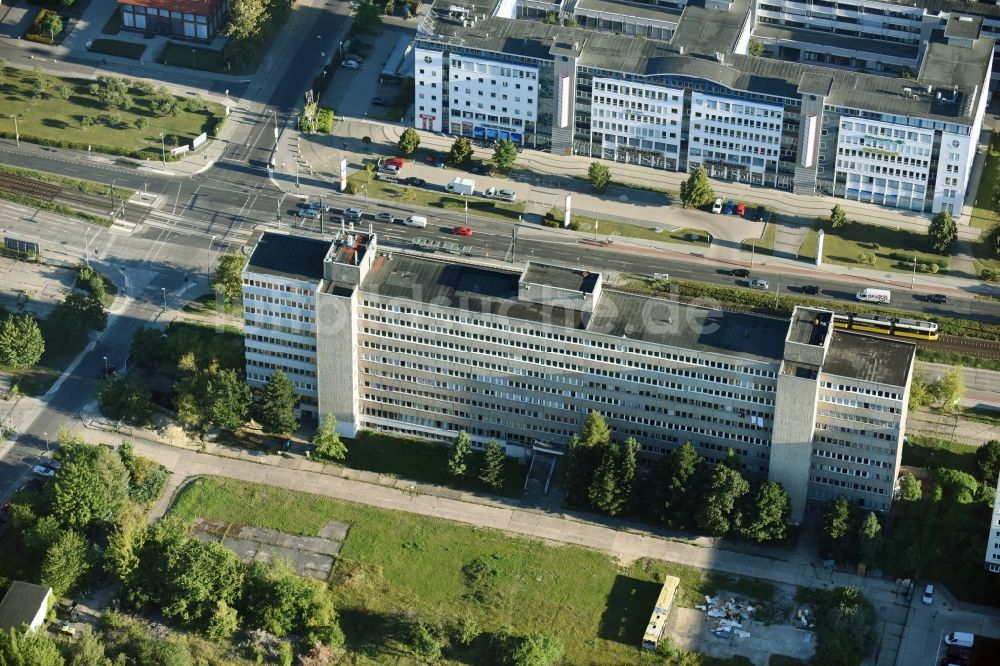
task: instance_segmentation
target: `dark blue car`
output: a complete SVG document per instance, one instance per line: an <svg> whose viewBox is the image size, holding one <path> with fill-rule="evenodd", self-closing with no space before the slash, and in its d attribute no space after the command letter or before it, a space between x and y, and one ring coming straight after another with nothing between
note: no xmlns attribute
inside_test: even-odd
<svg viewBox="0 0 1000 666"><path fill-rule="evenodd" d="M725 205L723 213L728 215L734 213L735 203L733 200L728 200Z"/></svg>

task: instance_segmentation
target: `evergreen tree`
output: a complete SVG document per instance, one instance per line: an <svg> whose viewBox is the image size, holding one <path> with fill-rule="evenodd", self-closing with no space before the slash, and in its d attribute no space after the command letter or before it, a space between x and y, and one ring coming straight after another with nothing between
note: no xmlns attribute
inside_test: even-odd
<svg viewBox="0 0 1000 666"><path fill-rule="evenodd" d="M460 431L454 441L451 454L448 460L448 471L454 477L461 477L465 475L467 471L468 461L472 451L471 440L465 431Z"/></svg>
<svg viewBox="0 0 1000 666"><path fill-rule="evenodd" d="M1000 440L992 440L987 442L977 449L975 454L975 458L979 480L985 485L995 487L1000 473Z"/></svg>
<svg viewBox="0 0 1000 666"><path fill-rule="evenodd" d="M847 217L846 213L840 204L835 204L831 210L830 220L831 228L838 229L846 225L847 221Z"/></svg>
<svg viewBox="0 0 1000 666"><path fill-rule="evenodd" d="M761 485L749 506L743 513L745 517L745 523L740 530L745 539L758 543L784 539L787 534L787 528L791 511L789 496L780 483L774 482L766 482Z"/></svg>
<svg viewBox="0 0 1000 666"><path fill-rule="evenodd" d="M588 491L588 498L591 506L598 510L613 516L619 513L621 509L621 499L618 486L620 450L617 444L612 442L600 447L599 456L599 461L594 471Z"/></svg>
<svg viewBox="0 0 1000 666"><path fill-rule="evenodd" d="M710 184L704 167L698 166L690 175L688 179L681 184L680 191L680 197L685 208L688 206L699 207L707 205L715 198L715 194Z"/></svg>
<svg viewBox="0 0 1000 666"><path fill-rule="evenodd" d="M951 246L957 239L957 226L950 213L946 210L942 210L933 217L928 228L928 240L931 247L935 252L942 253L947 253Z"/></svg>
<svg viewBox="0 0 1000 666"><path fill-rule="evenodd" d="M295 415L297 396L292 382L280 368L273 372L264 390L261 408L261 419L264 432L275 436L285 436L295 432L298 426L298 421Z"/></svg>
<svg viewBox="0 0 1000 666"><path fill-rule="evenodd" d="M336 430L337 426L337 418L331 414L326 414L312 441L315 447L314 454L317 458L326 460L341 461L347 457L347 449Z"/></svg>
<svg viewBox="0 0 1000 666"><path fill-rule="evenodd" d="M663 463L659 467L659 485L662 489L662 501L656 512L663 522L674 528L684 528L692 525L693 509L696 505L698 492L697 487L703 462L690 442L685 442L682 446L664 457Z"/></svg>
<svg viewBox="0 0 1000 666"><path fill-rule="evenodd" d="M922 497L922 487L920 481L915 478L910 472L899 477L900 495L900 499L907 502L914 502L919 501Z"/></svg>
<svg viewBox="0 0 1000 666"><path fill-rule="evenodd" d="M498 489L503 486L504 481L505 453L503 448L496 440L492 439L488 442L486 449L483 463L479 477L481 482L493 489Z"/></svg>
<svg viewBox="0 0 1000 666"><path fill-rule="evenodd" d="M609 167L603 163L594 160L591 164L588 170L588 177L592 190L597 193L603 193L611 182L611 173Z"/></svg>
<svg viewBox="0 0 1000 666"><path fill-rule="evenodd" d="M640 448L639 442L630 436L619 448L619 458L617 487L622 513L628 513L634 510L636 481L638 472L638 452Z"/></svg>
<svg viewBox="0 0 1000 666"><path fill-rule="evenodd" d="M858 529L858 542L861 561L869 565L873 564L880 550L882 541L881 532L881 526L876 515L873 511L869 511L866 515Z"/></svg>
<svg viewBox="0 0 1000 666"><path fill-rule="evenodd" d="M741 498L749 492L749 484L739 471L726 464L718 464L711 470L707 491L701 502L701 507L696 516L696 521L699 528L714 536L725 536L731 529L740 527L741 519L737 510L737 504Z"/></svg>
<svg viewBox="0 0 1000 666"><path fill-rule="evenodd" d="M568 505L584 507L590 504L590 490L603 448L610 442L610 430L600 412L592 411L587 416L580 435L572 437L564 455L564 475Z"/></svg>
<svg viewBox="0 0 1000 666"><path fill-rule="evenodd" d="M208 381L208 392L211 402L211 418L213 423L224 430L231 431L237 430L249 421L253 398L252 391L235 370L228 369L220 371Z"/></svg>

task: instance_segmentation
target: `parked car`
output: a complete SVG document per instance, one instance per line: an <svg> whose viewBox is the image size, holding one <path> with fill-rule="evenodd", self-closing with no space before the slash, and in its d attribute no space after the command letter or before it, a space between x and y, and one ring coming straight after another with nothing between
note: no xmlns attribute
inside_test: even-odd
<svg viewBox="0 0 1000 666"><path fill-rule="evenodd" d="M345 222L360 222L363 214L361 209L356 207L352 207L344 210L342 217Z"/></svg>
<svg viewBox="0 0 1000 666"><path fill-rule="evenodd" d="M389 223L393 223L394 221L392 214L384 212L382 213L378 213L374 218L376 222Z"/></svg>
<svg viewBox="0 0 1000 666"><path fill-rule="evenodd" d="M769 290L769 284L766 280L760 279L751 280L749 284L750 288L760 290Z"/></svg>
<svg viewBox="0 0 1000 666"><path fill-rule="evenodd" d="M483 191L483 196L487 198L492 198L510 202L516 201L516 193L508 189L498 189L492 186Z"/></svg>
<svg viewBox="0 0 1000 666"><path fill-rule="evenodd" d="M947 296L942 294L928 294L926 297L926 301L931 303L942 304L947 304Z"/></svg>
<svg viewBox="0 0 1000 666"><path fill-rule="evenodd" d="M722 198L717 198L712 206L712 212L716 214L722 213L724 204Z"/></svg>
<svg viewBox="0 0 1000 666"><path fill-rule="evenodd" d="M750 274L749 270L745 269L735 269L731 271L731 276L739 278L749 278Z"/></svg>
<svg viewBox="0 0 1000 666"><path fill-rule="evenodd" d="M819 289L818 285L809 284L801 286L801 290L802 294L815 295L819 293Z"/></svg>
<svg viewBox="0 0 1000 666"><path fill-rule="evenodd" d="M360 65L357 61L350 60L346 60L341 63L341 66L344 68L355 70L359 69Z"/></svg>
<svg viewBox="0 0 1000 666"><path fill-rule="evenodd" d="M768 213L767 209L763 206L758 206L755 211L754 216L754 221L763 221L767 218Z"/></svg>
<svg viewBox="0 0 1000 666"><path fill-rule="evenodd" d="M344 61L353 61L359 63L359 64L363 62L363 58L359 55L351 53L344 55Z"/></svg>
<svg viewBox="0 0 1000 666"><path fill-rule="evenodd" d="M49 468L41 465L35 465L32 469L32 473L37 476L45 478L50 478L54 476L55 470Z"/></svg>
<svg viewBox="0 0 1000 666"><path fill-rule="evenodd" d="M723 209L723 214L730 215L734 213L735 206L735 202L732 200L728 200L725 205Z"/></svg>
<svg viewBox="0 0 1000 666"><path fill-rule="evenodd" d="M735 214L741 217L744 217L746 212L746 205L743 203L738 203L735 210Z"/></svg>
<svg viewBox="0 0 1000 666"><path fill-rule="evenodd" d="M391 106L389 102L386 98L379 96L372 98L371 102L372 106L387 107Z"/></svg>
<svg viewBox="0 0 1000 666"><path fill-rule="evenodd" d="M933 603L934 597L934 585L928 584L925 588L922 599L922 603L929 605Z"/></svg>
<svg viewBox="0 0 1000 666"><path fill-rule="evenodd" d="M423 179L415 177L407 177L403 182L405 185L417 187L423 187L427 182Z"/></svg>
<svg viewBox="0 0 1000 666"><path fill-rule="evenodd" d="M402 169L405 164L405 159L398 157L394 157L392 158L387 158L382 161L383 165L389 165L394 166L398 169Z"/></svg>
<svg viewBox="0 0 1000 666"><path fill-rule="evenodd" d="M382 173L388 173L393 175L397 175L400 171L400 167L395 164L390 164L383 162L378 169Z"/></svg>
<svg viewBox="0 0 1000 666"><path fill-rule="evenodd" d="M460 236L466 236L471 237L473 234L472 230L468 227L464 226L457 226L453 227L451 231L453 235Z"/></svg>

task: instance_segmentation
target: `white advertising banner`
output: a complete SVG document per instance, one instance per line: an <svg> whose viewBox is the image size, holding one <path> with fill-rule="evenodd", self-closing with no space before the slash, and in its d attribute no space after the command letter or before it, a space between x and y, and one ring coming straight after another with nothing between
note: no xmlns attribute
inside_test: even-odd
<svg viewBox="0 0 1000 666"><path fill-rule="evenodd" d="M340 165L340 191L342 192L347 189L347 162L346 158L341 158Z"/></svg>
<svg viewBox="0 0 1000 666"><path fill-rule="evenodd" d="M565 212L563 225L565 229L565 227L569 227L571 223L571 211L572 195L568 193L565 197L565 206L564 204Z"/></svg>

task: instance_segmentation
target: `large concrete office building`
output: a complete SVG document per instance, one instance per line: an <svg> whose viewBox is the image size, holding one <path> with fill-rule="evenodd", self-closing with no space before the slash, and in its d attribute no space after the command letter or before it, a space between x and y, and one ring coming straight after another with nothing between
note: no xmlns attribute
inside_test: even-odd
<svg viewBox="0 0 1000 666"><path fill-rule="evenodd" d="M985 566L991 572L1000 573L1000 478L998 478L997 487L997 491L995 499L989 528L987 548L985 560Z"/></svg>
<svg viewBox="0 0 1000 666"><path fill-rule="evenodd" d="M531 147L682 171L703 165L712 176L811 194L820 193L909 210L935 213L945 209L960 218L989 94L995 42L982 35L983 17L959 14L954 7L922 16L918 29L893 13L914 14L913 8L891 3L788 2L776 4L746 0L638 4L614 0L549 3L542 0L457 0L433 5L420 24L415 47L415 127L484 139L509 138ZM769 49L768 57L748 56L752 39Z"/></svg>
<svg viewBox="0 0 1000 666"><path fill-rule="evenodd" d="M524 267L437 259L427 255L379 251L373 234L342 231L333 242L265 233L252 252L243 274L246 334L246 373L251 386L262 387L276 367L288 372L303 397L303 412L335 415L344 435L368 429L449 442L464 429L480 447L495 437L512 456L530 456L536 444L559 449L580 429L589 410L603 412L616 438L635 437L648 455L660 455L688 441L709 461L718 462L733 448L750 474L780 480L792 495L796 516L801 516L807 497L822 500L844 493L865 507L885 511L891 504L898 472L914 349L910 343L844 332L831 326L830 312L799 308L790 320L709 309L616 290L601 272L530 262Z"/></svg>

